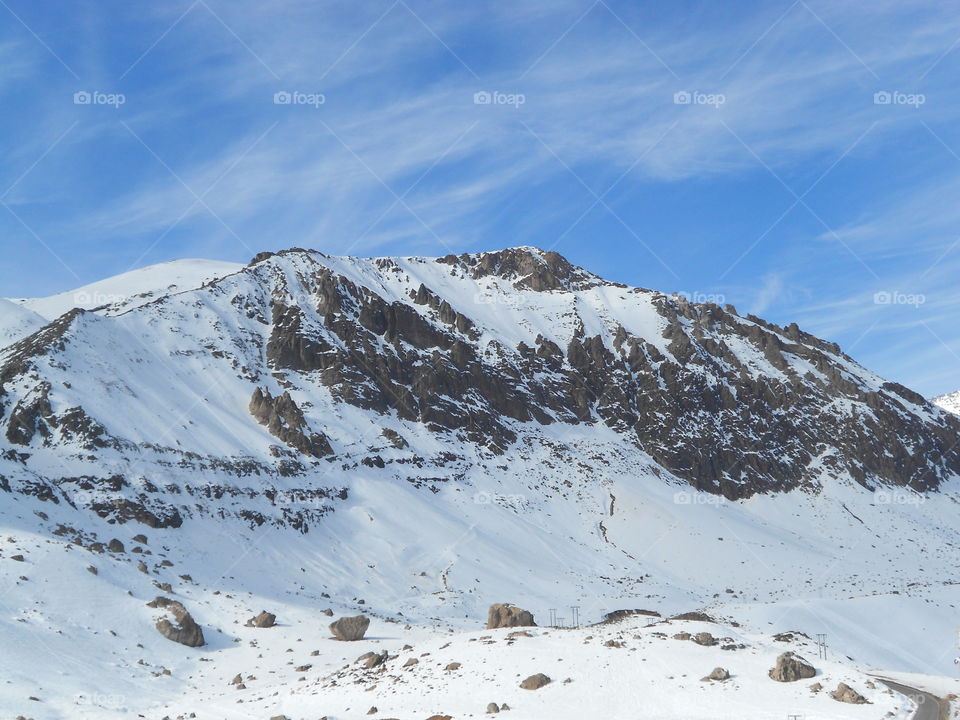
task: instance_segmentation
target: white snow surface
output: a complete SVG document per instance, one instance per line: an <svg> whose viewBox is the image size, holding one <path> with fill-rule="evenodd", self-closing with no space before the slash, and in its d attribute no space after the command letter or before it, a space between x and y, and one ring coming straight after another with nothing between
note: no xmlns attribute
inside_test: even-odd
<svg viewBox="0 0 960 720"><path fill-rule="evenodd" d="M957 392L950 393L933 398L931 401L935 404L946 410L955 414L960 414L960 391L955 391Z"/></svg>

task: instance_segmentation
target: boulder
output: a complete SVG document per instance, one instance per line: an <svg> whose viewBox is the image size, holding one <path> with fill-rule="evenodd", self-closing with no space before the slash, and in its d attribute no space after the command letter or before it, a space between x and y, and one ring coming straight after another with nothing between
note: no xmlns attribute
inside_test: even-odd
<svg viewBox="0 0 960 720"><path fill-rule="evenodd" d="M360 656L355 662L362 663L365 669L373 669L383 664L388 658L388 652L385 650L380 653L368 652Z"/></svg>
<svg viewBox="0 0 960 720"><path fill-rule="evenodd" d="M526 678L520 685L520 689L533 690L541 688L551 682L551 678L542 673L537 673Z"/></svg>
<svg viewBox="0 0 960 720"><path fill-rule="evenodd" d="M330 624L329 629L335 638L342 641L355 641L363 639L370 623L370 619L363 615L349 617L344 617L337 620Z"/></svg>
<svg viewBox="0 0 960 720"><path fill-rule="evenodd" d="M776 666L769 671L769 677L774 680L780 682L791 682L816 676L816 669L799 656L791 652L786 652L777 657Z"/></svg>
<svg viewBox="0 0 960 720"><path fill-rule="evenodd" d="M114 538L109 541L107 548L110 552L115 553L123 553L125 550L124 544L118 539Z"/></svg>
<svg viewBox="0 0 960 720"><path fill-rule="evenodd" d="M729 671L724 668L716 667L710 674L702 679L705 680L720 681L724 681L730 678Z"/></svg>
<svg viewBox="0 0 960 720"><path fill-rule="evenodd" d="M263 610L260 614L248 620L245 625L248 627L265 628L273 627L276 623L276 616L273 614Z"/></svg>
<svg viewBox="0 0 960 720"><path fill-rule="evenodd" d="M202 629L195 621L190 614L180 602L164 597L158 597L147 605L151 607L164 609L172 615L174 623L167 618L160 619L156 624L156 628L161 635L174 642L190 647L199 647L205 644Z"/></svg>
<svg viewBox="0 0 960 720"><path fill-rule="evenodd" d="M500 708L498 704L492 702L487 705L486 712L488 714L494 714L500 712Z"/></svg>
<svg viewBox="0 0 960 720"><path fill-rule="evenodd" d="M533 614L527 611L508 603L498 603L490 606L488 613L487 629L492 629L508 627L536 626Z"/></svg>
<svg viewBox="0 0 960 720"><path fill-rule="evenodd" d="M694 643L705 646L712 646L718 643L717 639L709 632L701 632L691 636Z"/></svg>
<svg viewBox="0 0 960 720"><path fill-rule="evenodd" d="M846 703L855 704L868 704L868 700L856 691L841 681L836 690L831 693L831 697L835 700Z"/></svg>

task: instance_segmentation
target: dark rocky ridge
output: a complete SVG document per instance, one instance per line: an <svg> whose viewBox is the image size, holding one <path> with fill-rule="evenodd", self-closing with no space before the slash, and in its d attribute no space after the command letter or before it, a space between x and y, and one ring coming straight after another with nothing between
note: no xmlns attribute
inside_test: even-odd
<svg viewBox="0 0 960 720"><path fill-rule="evenodd" d="M802 332L796 325L779 327L752 316L740 317L733 308L609 284L556 254L516 247L502 252L442 257L432 262L455 277L506 280L521 304L532 292L559 296L601 287L618 288L637 303L651 302L663 328L661 337L637 337L620 325L606 333L591 333L575 309L565 347L539 334L533 343L507 347L495 340L481 345L481 321L471 315L469 303L417 282L400 295L336 272L321 254L302 250L259 254L241 274L252 289L228 300L238 316L254 319L264 333L211 339L211 346L196 349L231 365L236 375L253 383L249 414L280 441L272 467L248 458L206 458L173 448L113 437L79 406L55 412L57 388L47 381L37 358L56 358L84 329L74 327L79 312L68 314L0 354L0 419L7 442L22 449L60 446L157 451L181 467L215 467L232 475L301 476L320 459L336 460L340 451L324 430L324 415L295 401L297 387L323 386L336 402L419 424L440 436L468 441L495 455L509 452L519 433L552 424L607 425L693 487L730 498L815 485L821 472L850 477L869 488L881 482L927 492L960 471L960 420L931 407L921 396L895 383L876 383L835 345ZM405 275L398 262L385 258L369 262L385 278ZM130 313L166 312L173 301L161 299ZM227 282L215 281L194 293L227 294ZM190 487L187 494L228 494L231 490ZM378 456L364 459L366 467L384 467ZM171 515L154 513L161 524Z"/></svg>

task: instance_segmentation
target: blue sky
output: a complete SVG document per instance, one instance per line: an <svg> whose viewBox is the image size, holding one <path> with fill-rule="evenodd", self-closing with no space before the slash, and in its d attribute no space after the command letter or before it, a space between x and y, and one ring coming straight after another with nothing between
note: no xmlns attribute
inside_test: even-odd
<svg viewBox="0 0 960 720"><path fill-rule="evenodd" d="M528 244L554 250L605 277L634 285L722 300L781 324L797 321L804 329L837 342L864 365L929 395L960 388L960 285L960 95L960 6L955 2L649 2L538 0L512 2L167 0L160 2L1 0L0 5L0 153L0 252L0 296L46 295L140 266L186 256L245 261L259 250L300 246L341 254L445 254Z"/></svg>

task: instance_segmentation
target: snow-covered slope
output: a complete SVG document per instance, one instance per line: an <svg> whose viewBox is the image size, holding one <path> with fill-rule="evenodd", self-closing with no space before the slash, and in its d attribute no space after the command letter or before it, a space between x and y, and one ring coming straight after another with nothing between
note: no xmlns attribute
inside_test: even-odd
<svg viewBox="0 0 960 720"><path fill-rule="evenodd" d="M146 304L159 297L170 294L198 288L211 281L241 270L243 265L228 262L198 259L184 259L157 264L134 270L66 292L47 297L10 299L15 303L51 321L74 308L90 310L103 307L106 312L117 313Z"/></svg>
<svg viewBox="0 0 960 720"><path fill-rule="evenodd" d="M628 707L665 717L782 716L794 707L811 717L907 716L909 702L866 687L865 669L951 674L955 639L959 421L909 390L875 376L828 342L723 308L609 283L551 253L521 248L496 253L442 258L340 258L302 251L260 256L248 266L195 289L156 293L151 300L69 313L0 352L0 577L0 639L28 652L0 654L0 708L34 718L157 716L207 712L212 717L363 717L374 704L380 717L480 716L488 702L508 702L517 718L585 716L580 698L598 696L596 716L622 717L623 685L645 688ZM625 649L602 645L609 630L557 631L488 646L479 636L488 605L506 600L529 608L543 625L553 608L569 621L574 605L587 624L616 609L645 608L667 617L699 608L722 621L714 632L749 647L727 651L658 637L640 624L624 626ZM827 634L831 656L816 666L831 684L845 679L876 704L850 707L798 684L777 685L765 675L779 647L773 634L790 630ZM208 646L195 650L169 642L152 627L158 613L144 604L160 594L181 601L203 627ZM405 659L410 643L421 661L410 671L394 659L372 678L337 673L366 649L384 649ZM350 645L327 640L327 606L337 615L364 613L375 619L367 641ZM541 670L558 681L533 695L516 687L523 675ZM278 614L280 627L261 630L242 626L262 608ZM699 682L716 665L729 666L734 680L716 684ZM810 643L794 638L796 650L812 660ZM111 537L123 541L124 551L103 551ZM441 668L463 662L463 677ZM241 672L248 690L228 685Z"/></svg>
<svg viewBox="0 0 960 720"><path fill-rule="evenodd" d="M0 298L0 348L5 347L31 334L45 325L47 320L36 313L11 301Z"/></svg>

